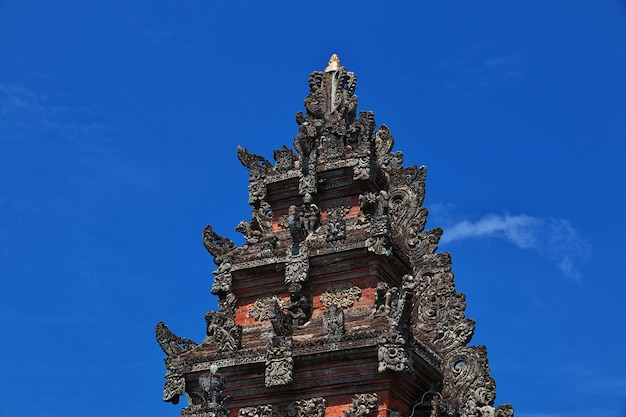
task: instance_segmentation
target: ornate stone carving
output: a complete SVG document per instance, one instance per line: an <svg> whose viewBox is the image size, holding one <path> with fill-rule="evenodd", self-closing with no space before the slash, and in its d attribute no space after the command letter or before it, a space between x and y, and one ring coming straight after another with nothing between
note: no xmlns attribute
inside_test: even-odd
<svg viewBox="0 0 626 417"><path fill-rule="evenodd" d="M513 416L513 407L509 404L504 404L494 409L495 393L495 380L491 377L487 359L485 346L461 347L444 357L442 401L453 414L463 417L482 416Z"/></svg>
<svg viewBox="0 0 626 417"><path fill-rule="evenodd" d="M312 303L309 296L305 294L301 285L297 283L289 284L290 300L288 307L288 315L291 321L292 327L303 325L309 321L312 313Z"/></svg>
<svg viewBox="0 0 626 417"><path fill-rule="evenodd" d="M276 301L281 310L285 307L285 301L275 296L272 297L264 297L256 300L254 304L248 309L248 314L258 321L263 321L269 319L269 314L272 302Z"/></svg>
<svg viewBox="0 0 626 417"><path fill-rule="evenodd" d="M326 241L336 241L345 240L346 236L346 223L343 218L349 211L349 206L342 204L335 204L337 205L330 206L327 211L326 226L327 232Z"/></svg>
<svg viewBox="0 0 626 417"><path fill-rule="evenodd" d="M321 212L319 208L313 201L313 199L310 193L305 193L303 200L304 202L302 212L302 216L305 230L308 235L312 234L320 227L321 223Z"/></svg>
<svg viewBox="0 0 626 417"><path fill-rule="evenodd" d="M272 229L273 215L270 204L262 200L255 201L255 206L252 211L252 217L250 221L242 221L235 227L235 231L239 232L243 234L247 245L252 245L260 242L262 239L272 235ZM273 246L271 250L273 251Z"/></svg>
<svg viewBox="0 0 626 417"><path fill-rule="evenodd" d="M298 158L293 154L293 152L284 144L280 150L274 150L273 156L276 162L276 169L280 174L285 173L293 169L294 165L294 160Z"/></svg>
<svg viewBox="0 0 626 417"><path fill-rule="evenodd" d="M465 294L456 292L454 282L454 276L451 270L451 262L449 254L442 253L424 257L419 264L413 265L416 289L412 314L412 330L415 338L443 355L458 347L467 345L473 335L475 324L474 320L465 317Z"/></svg>
<svg viewBox="0 0 626 417"><path fill-rule="evenodd" d="M377 198L376 194L371 192L367 192L367 193L359 195L360 212L359 213L359 223L365 223L370 222L373 218L376 212L377 202Z"/></svg>
<svg viewBox="0 0 626 417"><path fill-rule="evenodd" d="M249 407L240 409L238 413L238 417L272 417L272 405L264 405L263 406L253 407Z"/></svg>
<svg viewBox="0 0 626 417"><path fill-rule="evenodd" d="M392 326L384 332L381 336L378 347L378 371L383 372L387 369L399 372L408 371L412 370L410 358L407 347L407 340L398 327L399 326Z"/></svg>
<svg viewBox="0 0 626 417"><path fill-rule="evenodd" d="M207 250L214 258L215 263L217 264L221 263L224 256L228 253L236 248L236 245L229 238L222 237L215 233L210 225L207 225L203 232L203 241L204 245Z"/></svg>
<svg viewBox="0 0 626 417"><path fill-rule="evenodd" d="M381 255L389 256L392 252L391 239L391 228L388 215L389 203L389 197L387 191L381 190L376 195L376 208L373 216L372 217L369 236L366 241L366 245L369 251Z"/></svg>
<svg viewBox="0 0 626 417"><path fill-rule="evenodd" d="M288 250L285 265L285 276L284 280L286 284L297 283L301 283L307 281L309 270L308 248L306 244L300 244L298 250L298 252L294 254L292 249Z"/></svg>
<svg viewBox="0 0 626 417"><path fill-rule="evenodd" d="M228 317L224 312L209 311L205 315L205 319L207 323L205 343L216 343L218 347L218 352L223 353L233 352L241 348L242 329L242 325L236 325L233 319Z"/></svg>
<svg viewBox="0 0 626 417"><path fill-rule="evenodd" d="M279 305L278 298L276 297L271 300L268 312L268 317L270 320L274 331L277 336L291 336L293 327L291 317L283 312L283 308Z"/></svg>
<svg viewBox="0 0 626 417"><path fill-rule="evenodd" d="M218 303L219 311L224 313L231 318L235 317L236 305L237 300L234 294L229 292L230 293L222 294L218 298Z"/></svg>
<svg viewBox="0 0 626 417"><path fill-rule="evenodd" d="M326 400L320 397L304 400L300 400L291 402L274 404L240 409L237 417L324 417L326 408Z"/></svg>
<svg viewBox="0 0 626 417"><path fill-rule="evenodd" d="M223 376L217 372L217 367L212 364L211 371L200 375L198 379L200 390L189 392L190 406L181 410L181 417L229 417L229 411L226 407L231 397L224 397L223 393L225 386L225 382Z"/></svg>
<svg viewBox="0 0 626 417"><path fill-rule="evenodd" d="M388 315L396 307L397 303L398 292L398 288L390 286L387 282L378 282L375 292L375 315Z"/></svg>
<svg viewBox="0 0 626 417"><path fill-rule="evenodd" d="M227 261L220 263L217 270L212 273L215 275L211 291L212 294L216 295L230 293L232 289L232 264Z"/></svg>
<svg viewBox="0 0 626 417"><path fill-rule="evenodd" d="M320 302L329 309L332 304L343 309L351 307L354 303L360 299L362 292L360 288L354 285L347 283L342 284L338 284L330 287L320 295Z"/></svg>
<svg viewBox="0 0 626 417"><path fill-rule="evenodd" d="M289 412L286 414L290 417L324 417L326 410L326 399L319 397L306 400L299 400L294 402L292 407L290 407L290 411L293 410L293 412Z"/></svg>
<svg viewBox="0 0 626 417"><path fill-rule="evenodd" d="M238 146L238 157L242 164L248 168L250 177L249 180L249 204L253 205L265 200L266 194L265 179L268 173L273 167L269 161L261 156L248 152L244 147Z"/></svg>
<svg viewBox="0 0 626 417"><path fill-rule="evenodd" d="M274 336L268 345L266 360L265 383L266 387L286 385L293 381L292 339L290 337Z"/></svg>
<svg viewBox="0 0 626 417"><path fill-rule="evenodd" d="M353 397L352 403L348 409L349 410L343 412L343 417L366 417L371 413L378 408L378 398L376 393L372 393L370 394L358 394Z"/></svg>
<svg viewBox="0 0 626 417"><path fill-rule="evenodd" d="M344 321L344 314L342 309L338 308L335 304L331 304L328 308L328 311L323 314L324 339L327 344L331 344L338 343L342 338L345 332Z"/></svg>
<svg viewBox="0 0 626 417"><path fill-rule="evenodd" d="M197 343L187 338L177 336L172 332L169 329L165 323L161 321L156 326L156 337L157 341L164 352L169 357L175 357L180 355L193 349L197 346Z"/></svg>
<svg viewBox="0 0 626 417"><path fill-rule="evenodd" d="M186 386L184 375L171 373L167 372L166 375L166 382L163 389L163 401L167 402L171 402L177 404L179 400L179 396L184 394Z"/></svg>

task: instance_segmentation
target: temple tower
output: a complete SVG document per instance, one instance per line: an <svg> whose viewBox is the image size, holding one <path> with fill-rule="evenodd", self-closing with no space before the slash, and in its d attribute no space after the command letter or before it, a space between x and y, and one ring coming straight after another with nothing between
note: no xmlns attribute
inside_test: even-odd
<svg viewBox="0 0 626 417"><path fill-rule="evenodd" d="M357 117L356 75L342 67L334 54L324 72L313 72L308 79L310 91L304 101L306 113L296 113L297 131L292 150L284 145L274 152L274 163L239 146L238 158L249 171L249 203L252 208L251 218L234 228L245 236L245 243L239 247L207 226L203 233L204 244L217 266L211 292L218 297L219 310L206 312L206 338L199 344L172 333L162 321L157 325L156 338L167 356L163 400L175 403L185 394L190 405L182 410L181 417L357 417L514 416L511 404L494 407L495 381L490 375L485 346L468 346L476 323L465 315L465 294L456 292L449 253L436 253L442 229L424 230L428 211L424 205L426 167L403 166L403 153L393 151L394 139L386 125L376 126L373 112L361 111Z"/></svg>

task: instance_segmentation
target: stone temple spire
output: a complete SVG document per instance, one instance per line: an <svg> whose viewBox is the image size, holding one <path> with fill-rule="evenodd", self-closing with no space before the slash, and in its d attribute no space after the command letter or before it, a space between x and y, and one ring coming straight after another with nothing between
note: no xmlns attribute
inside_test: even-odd
<svg viewBox="0 0 626 417"><path fill-rule="evenodd" d="M181 417L471 417L513 417L511 404L495 405L495 380L491 377L485 346L470 346L476 321L465 316L465 294L456 291L451 255L437 250L442 228L426 229L428 210L424 207L426 167L404 166L402 152L394 151L394 138L386 124L377 126L372 111L357 111L356 76L341 66L338 56L333 54L325 70L309 74L309 91L304 101L305 112L296 113L297 130L292 150L285 145L274 151L274 163L239 146L237 156L249 172L248 188L252 219L240 222L235 229L244 234L245 243L239 246L207 226L202 238L216 265L211 293L218 298L219 310L206 312L206 336L201 344L176 335L162 322L157 325L156 338L167 357L163 400L174 403L184 395L190 404L181 410Z"/></svg>

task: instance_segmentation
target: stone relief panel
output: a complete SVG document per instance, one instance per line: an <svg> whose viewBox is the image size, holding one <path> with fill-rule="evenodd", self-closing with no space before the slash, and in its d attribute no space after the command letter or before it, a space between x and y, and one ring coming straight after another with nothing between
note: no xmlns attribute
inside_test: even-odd
<svg viewBox="0 0 626 417"><path fill-rule="evenodd" d="M358 394L353 397L352 403L349 407L348 410L343 412L343 417L365 417L374 411L378 409L378 396L374 393L369 394Z"/></svg>
<svg viewBox="0 0 626 417"><path fill-rule="evenodd" d="M242 334L242 325L236 325L233 319L229 317L223 312L210 311L205 314L205 318L207 325L204 343L216 343L217 345L218 352L223 353L235 352L241 348Z"/></svg>
<svg viewBox="0 0 626 417"><path fill-rule="evenodd" d="M485 346L473 346L471 347L463 347L451 352L444 358L442 400L443 404L448 408L448 412L464 417L483 416L513 417L513 407L509 404L504 404L494 408L495 396L495 381L490 374Z"/></svg>
<svg viewBox="0 0 626 417"><path fill-rule="evenodd" d="M334 304L332 304L328 307L328 311L323 314L324 337L325 343L330 344L338 343L342 338L345 332L344 319L344 312Z"/></svg>
<svg viewBox="0 0 626 417"><path fill-rule="evenodd" d="M327 231L326 240L330 242L345 240L346 236L346 222L343 217L349 213L349 206L344 204L335 204L327 209L326 227Z"/></svg>
<svg viewBox="0 0 626 417"><path fill-rule="evenodd" d="M298 252L294 254L292 249L288 249L285 264L285 278L284 280L286 284L299 283L305 282L308 279L309 267L308 248L305 242L299 245Z"/></svg>
<svg viewBox="0 0 626 417"><path fill-rule="evenodd" d="M257 299L253 305L249 308L248 313L253 318L258 321L263 321L269 319L270 309L273 301L276 301L281 310L285 308L286 302L282 299L276 296L271 297L265 297Z"/></svg>
<svg viewBox="0 0 626 417"><path fill-rule="evenodd" d="M292 345L292 340L290 337L274 336L268 345L266 358L265 383L266 387L286 385L293 381L293 368Z"/></svg>
<svg viewBox="0 0 626 417"><path fill-rule="evenodd" d="M361 298L362 290L358 287L349 283L345 283L343 284L338 284L330 287L320 295L320 302L329 309L332 304L343 309L352 307L351 306Z"/></svg>

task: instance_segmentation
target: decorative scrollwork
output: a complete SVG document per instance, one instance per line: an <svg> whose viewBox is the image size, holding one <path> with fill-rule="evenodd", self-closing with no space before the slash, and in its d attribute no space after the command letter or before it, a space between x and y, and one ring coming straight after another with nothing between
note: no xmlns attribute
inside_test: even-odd
<svg viewBox="0 0 626 417"><path fill-rule="evenodd" d="M215 263L217 264L221 263L222 260L225 255L236 248L236 245L229 238L222 237L215 233L210 225L207 225L203 232L203 241L204 245L207 250L214 258Z"/></svg>
<svg viewBox="0 0 626 417"><path fill-rule="evenodd" d="M162 321L156 325L156 339L165 354L169 357L173 357L178 356L193 349L197 346L197 343L187 338L177 336L169 330L168 326Z"/></svg>
<svg viewBox="0 0 626 417"><path fill-rule="evenodd" d="M271 297L264 297L256 300L254 304L248 309L248 314L258 321L263 321L269 319L270 310L272 302L276 301L281 310L285 307L285 301L275 296Z"/></svg>
<svg viewBox="0 0 626 417"><path fill-rule="evenodd" d="M470 417L475 415L488 416L505 416L509 417L513 415L513 407L509 404L504 404L494 409L495 395L495 381L490 375L486 350L484 346L460 347L444 357L443 380L442 400L457 416Z"/></svg>
<svg viewBox="0 0 626 417"><path fill-rule="evenodd" d="M378 408L378 396L374 393L369 394L358 394L354 396L352 402L347 411L344 410L343 417L366 417L371 413Z"/></svg>
<svg viewBox="0 0 626 417"><path fill-rule="evenodd" d="M360 299L362 291L359 287L348 283L338 284L330 287L320 295L320 302L329 309L332 304L343 309L351 307L354 303Z"/></svg>
<svg viewBox="0 0 626 417"><path fill-rule="evenodd" d="M235 324L234 320L230 318L223 312L210 311L205 314L205 319L207 323L205 343L209 343L213 342L217 344L218 348L218 352L223 353L233 352L241 348L242 326Z"/></svg>
<svg viewBox="0 0 626 417"><path fill-rule="evenodd" d="M342 338L345 332L344 321L344 314L342 309L338 308L335 304L331 304L328 308L328 311L324 313L323 317L324 337L325 343L330 344L338 343Z"/></svg>
<svg viewBox="0 0 626 417"><path fill-rule="evenodd" d="M290 337L274 336L268 345L266 361L265 382L266 387L286 385L293 381L293 368L292 345L292 340Z"/></svg>
<svg viewBox="0 0 626 417"><path fill-rule="evenodd" d="M326 226L327 232L326 241L336 241L345 240L346 236L346 223L343 218L349 211L349 206L342 204L336 204L327 208Z"/></svg>

